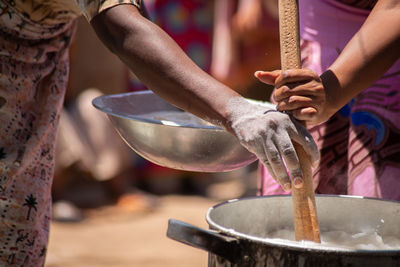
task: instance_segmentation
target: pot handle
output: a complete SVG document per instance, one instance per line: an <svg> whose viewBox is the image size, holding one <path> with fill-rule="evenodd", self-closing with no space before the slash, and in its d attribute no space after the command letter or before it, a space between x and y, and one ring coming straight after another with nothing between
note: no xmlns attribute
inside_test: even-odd
<svg viewBox="0 0 400 267"><path fill-rule="evenodd" d="M221 234L219 232L212 230L206 230L175 219L169 219L168 225L167 236L172 239L197 248L205 250L223 258L233 263L237 263L241 256L241 249L240 244L238 239L236 238Z"/></svg>

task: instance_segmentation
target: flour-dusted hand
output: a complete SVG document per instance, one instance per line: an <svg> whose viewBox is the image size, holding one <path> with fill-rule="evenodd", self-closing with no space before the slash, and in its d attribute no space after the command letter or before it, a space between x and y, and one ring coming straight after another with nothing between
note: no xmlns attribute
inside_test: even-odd
<svg viewBox="0 0 400 267"><path fill-rule="evenodd" d="M228 103L228 108L230 115L231 129L243 146L256 155L267 168L270 173L282 187L285 191L291 189L291 182L288 174L286 168L287 167L293 182L296 187L301 187L303 183L302 173L299 161L292 140L301 145L310 158L311 163L315 163L319 157L318 149L312 137L309 133L302 125L289 115L278 111L261 103L254 103L240 97L232 98Z"/></svg>

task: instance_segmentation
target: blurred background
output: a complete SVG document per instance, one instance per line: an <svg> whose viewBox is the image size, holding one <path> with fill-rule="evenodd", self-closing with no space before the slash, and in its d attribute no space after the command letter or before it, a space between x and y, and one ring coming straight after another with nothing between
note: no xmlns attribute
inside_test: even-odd
<svg viewBox="0 0 400 267"><path fill-rule="evenodd" d="M220 173L198 173L173 170L155 165L147 161L128 148L113 128L105 114L95 109L91 103L92 99L100 95L146 90L145 86L112 54L102 45L84 18L78 20L78 28L70 53L71 60L70 79L59 129L57 145L56 168L53 189L53 218L46 267L67 266L207 266L207 253L171 240L166 237L168 219L172 217L207 229L205 214L209 208L218 203L235 198L257 195L257 162L232 172ZM151 20L165 30L201 68L246 97L261 100L268 100L272 89L254 78L253 73L258 70L271 70L279 68L279 39L277 15L277 0L144 0L145 5Z"/></svg>

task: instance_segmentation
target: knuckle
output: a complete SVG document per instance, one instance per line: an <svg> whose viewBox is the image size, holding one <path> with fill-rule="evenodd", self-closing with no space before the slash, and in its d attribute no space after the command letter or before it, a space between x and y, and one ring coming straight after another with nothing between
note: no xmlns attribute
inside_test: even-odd
<svg viewBox="0 0 400 267"><path fill-rule="evenodd" d="M298 168L296 168L290 171L291 177L301 177L302 175L302 173L300 167Z"/></svg>
<svg viewBox="0 0 400 267"><path fill-rule="evenodd" d="M274 119L270 119L267 124L268 125L268 129L271 130L276 131L276 130L278 127L278 121Z"/></svg>
<svg viewBox="0 0 400 267"><path fill-rule="evenodd" d="M280 102L276 105L276 109L279 111L285 108L285 106L286 106L284 102Z"/></svg>
<svg viewBox="0 0 400 267"><path fill-rule="evenodd" d="M316 80L313 84L313 90L319 93L319 94L323 94L325 92L325 88L317 81Z"/></svg>
<svg viewBox="0 0 400 267"><path fill-rule="evenodd" d="M286 96L290 95L291 90L290 87L286 85L283 85L279 88L282 96Z"/></svg>
<svg viewBox="0 0 400 267"><path fill-rule="evenodd" d="M269 161L269 160L266 159L262 161L265 166L269 168L271 167L271 165Z"/></svg>
<svg viewBox="0 0 400 267"><path fill-rule="evenodd" d="M312 70L310 69L304 69L304 72L315 80L318 80L316 81L320 80L320 78L318 74Z"/></svg>
<svg viewBox="0 0 400 267"><path fill-rule="evenodd" d="M270 161L274 164L277 164L281 162L280 154L276 151L272 151L271 153L270 151L270 159L269 157Z"/></svg>
<svg viewBox="0 0 400 267"><path fill-rule="evenodd" d="M296 162L298 161L296 152L295 152L294 148L289 148L291 149L285 149L287 150L283 151L284 154L286 159L291 162Z"/></svg>
<svg viewBox="0 0 400 267"><path fill-rule="evenodd" d="M282 149L282 154L286 157L293 157L295 156L295 152L294 148L293 148L288 145Z"/></svg>
<svg viewBox="0 0 400 267"><path fill-rule="evenodd" d="M299 100L297 96L290 96L288 100L289 105L290 104L294 104L298 102Z"/></svg>
<svg viewBox="0 0 400 267"><path fill-rule="evenodd" d="M285 70L281 72L281 75L280 80L283 81L285 81L288 77L289 79L291 72L290 74L290 70Z"/></svg>

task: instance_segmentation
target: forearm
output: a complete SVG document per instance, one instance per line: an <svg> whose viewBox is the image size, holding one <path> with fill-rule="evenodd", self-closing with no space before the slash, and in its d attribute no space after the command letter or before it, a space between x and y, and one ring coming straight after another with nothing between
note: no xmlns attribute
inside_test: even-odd
<svg viewBox="0 0 400 267"><path fill-rule="evenodd" d="M400 1L396 0L387 0L383 1L379 1L362 27L347 45L338 58L328 69L333 72L337 79L337 83L329 83L330 87L326 87L328 100L338 109L340 108L382 76L400 56ZM329 75L324 76L329 77Z"/></svg>
<svg viewBox="0 0 400 267"><path fill-rule="evenodd" d="M218 123L237 137L240 143L259 158L263 163L273 167L280 182L284 184L286 188L290 187L290 182L282 157L287 165L292 177L296 177L297 182L301 179L302 173L296 153L291 140L295 141L302 146L314 163L318 157L317 147L311 136L304 127L292 120L288 114L277 112L268 112L272 108L247 101L237 93L217 81L194 64L168 35L155 25L141 16L136 7L125 5L111 8L95 16L91 23L100 39L116 54L123 60L145 85L169 102L181 108L213 123Z"/></svg>
<svg viewBox="0 0 400 267"><path fill-rule="evenodd" d="M100 39L124 62L147 87L171 103L206 120L220 123L229 130L229 116L226 105L230 98L239 96L237 93L217 81L194 64L171 38L157 26L141 16L135 6L116 6L96 16L91 23Z"/></svg>

